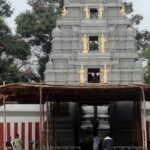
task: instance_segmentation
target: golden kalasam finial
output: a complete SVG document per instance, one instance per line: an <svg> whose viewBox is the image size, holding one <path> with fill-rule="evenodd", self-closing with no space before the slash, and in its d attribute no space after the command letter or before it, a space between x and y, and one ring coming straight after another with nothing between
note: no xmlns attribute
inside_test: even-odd
<svg viewBox="0 0 150 150"><path fill-rule="evenodd" d="M79 71L78 71L80 78L80 84L84 84L86 81L86 72L82 64Z"/></svg>
<svg viewBox="0 0 150 150"><path fill-rule="evenodd" d="M63 8L61 15L63 16L63 17L68 15L68 11L64 5Z"/></svg>
<svg viewBox="0 0 150 150"><path fill-rule="evenodd" d="M98 9L98 17L101 18L104 16L104 8L101 4Z"/></svg>
<svg viewBox="0 0 150 150"><path fill-rule="evenodd" d="M108 83L108 79L109 69L108 69L106 64L105 64L103 69L101 69L100 73L101 77L100 75L101 79L101 83L103 84L107 84Z"/></svg>
<svg viewBox="0 0 150 150"><path fill-rule="evenodd" d="M86 34L83 35L85 36L81 38L81 41L83 45L83 49L82 52L84 53L88 53L89 51L89 39Z"/></svg>
<svg viewBox="0 0 150 150"><path fill-rule="evenodd" d="M121 16L125 16L126 14L125 7L124 4L121 8L120 13Z"/></svg>
<svg viewBox="0 0 150 150"><path fill-rule="evenodd" d="M84 8L84 12L85 16L86 19L90 18L90 11L87 4L86 4Z"/></svg>
<svg viewBox="0 0 150 150"><path fill-rule="evenodd" d="M105 53L106 44L107 40L102 33L101 36L99 38L99 49L101 53Z"/></svg>

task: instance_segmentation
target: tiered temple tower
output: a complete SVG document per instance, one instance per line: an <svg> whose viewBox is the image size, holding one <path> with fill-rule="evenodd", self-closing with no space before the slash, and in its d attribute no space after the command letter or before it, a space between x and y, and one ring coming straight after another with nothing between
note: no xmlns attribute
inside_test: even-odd
<svg viewBox="0 0 150 150"><path fill-rule="evenodd" d="M101 70L106 65L109 71L108 78L108 83L112 84L135 83L139 83L143 82L143 74L141 68L135 64L135 61L138 57L136 49L136 42L135 38L136 34L136 30L130 26L130 22L125 15L123 4L120 0L65 0L64 5L63 13L61 18L57 22L56 28L53 30L52 34L53 38L52 43L52 50L50 55L50 59L46 66L45 77L45 83L80 83L80 75L78 73L82 65L86 73L86 83L95 82L90 74L94 76L94 72L98 77L97 83L101 81ZM105 41L100 38L104 35ZM83 39L85 35L87 39ZM85 47L87 43L88 48Z"/></svg>
<svg viewBox="0 0 150 150"><path fill-rule="evenodd" d="M52 33L53 40L52 41L52 49L49 61L46 65L45 76L45 83L81 84L79 83L86 84L90 83L105 84L118 84L139 83L143 83L143 73L141 67L137 66L135 62L138 58L136 48L136 42L135 38L136 34L136 30L130 26L130 22L126 16L125 9L121 0L64 0L64 7L62 13L62 17L57 20L56 27ZM129 138L132 134L132 129L130 128L132 124L132 119L135 115L131 115L136 106L133 102L121 102L110 104L112 111L112 129L114 130L115 136L114 134L115 141L119 142L120 136L126 133L123 139L120 144L127 144L123 141L130 143ZM63 133L66 135L61 139L62 145L73 145L76 138L74 132L70 133L71 134ZM116 117L116 112L118 112L117 114L125 114L126 108L130 108L129 115L124 118L128 121L128 125L121 123ZM65 125L70 125L69 129L75 129L74 126L68 123L71 122L71 118ZM122 128L128 129L128 131L122 132ZM71 112L76 107L70 107ZM65 123L60 122L60 125ZM65 141L70 140L69 143ZM116 122L118 124L116 127Z"/></svg>

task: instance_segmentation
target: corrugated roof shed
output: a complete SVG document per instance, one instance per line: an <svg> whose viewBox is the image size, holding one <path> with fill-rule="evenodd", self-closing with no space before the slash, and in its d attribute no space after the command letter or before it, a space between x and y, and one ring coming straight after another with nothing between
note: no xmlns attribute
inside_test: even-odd
<svg viewBox="0 0 150 150"><path fill-rule="evenodd" d="M6 102L29 103L29 104L33 103L39 103L40 95L40 89L42 93L42 98L43 102L48 101L58 101L56 102L63 101L73 102L90 103L101 103L115 101L136 101L140 100L141 92L143 87L145 93L145 97L147 101L150 101L150 85L140 84L121 84L117 85L117 84L112 85L88 84L83 84L85 85L77 84L25 84L20 83L16 84L9 84L2 86L0 86L0 94L4 96L4 95L8 97L6 97Z"/></svg>

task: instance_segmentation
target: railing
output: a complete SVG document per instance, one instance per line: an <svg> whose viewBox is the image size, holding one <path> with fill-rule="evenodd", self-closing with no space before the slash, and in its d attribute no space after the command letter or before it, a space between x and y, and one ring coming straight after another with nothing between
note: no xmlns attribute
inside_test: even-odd
<svg viewBox="0 0 150 150"><path fill-rule="evenodd" d="M70 146L66 147L59 147L55 146L57 147L50 147L46 148L48 147L42 149L45 150L81 150L81 148L79 147L70 147L72 146L68 147ZM40 150L40 147L33 147L31 148L29 149L31 150ZM4 147L2 146L0 146L0 150L4 150ZM6 150L6 147L5 148Z"/></svg>
<svg viewBox="0 0 150 150"><path fill-rule="evenodd" d="M40 150L40 143L41 142L37 141L33 140L35 141L28 141L28 146L30 150Z"/></svg>
<svg viewBox="0 0 150 150"><path fill-rule="evenodd" d="M50 146L46 145L48 146L43 146L43 148L41 149L46 150L81 150L81 148L80 147L68 146ZM29 145L30 148L28 149L33 150L40 150L40 145L39 141L29 141L29 142L30 147Z"/></svg>
<svg viewBox="0 0 150 150"><path fill-rule="evenodd" d="M135 146L137 147L131 146L132 147L128 146L115 146L114 145L113 150L146 150L146 148L142 147L141 147Z"/></svg>
<svg viewBox="0 0 150 150"><path fill-rule="evenodd" d="M81 150L81 148L79 147L51 147L47 150Z"/></svg>
<svg viewBox="0 0 150 150"><path fill-rule="evenodd" d="M45 150L81 150L81 148L79 147L59 147L61 146L57 147L58 146L54 147L47 147L42 149ZM32 148L32 150L40 150L40 148Z"/></svg>

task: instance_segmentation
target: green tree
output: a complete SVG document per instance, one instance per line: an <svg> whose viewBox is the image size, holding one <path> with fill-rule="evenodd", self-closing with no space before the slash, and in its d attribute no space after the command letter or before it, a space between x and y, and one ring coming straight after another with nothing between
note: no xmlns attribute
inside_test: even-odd
<svg viewBox="0 0 150 150"><path fill-rule="evenodd" d="M145 68L145 76L144 74L145 82L149 84L150 84L150 44L146 49L144 53L144 55L147 60L147 66Z"/></svg>
<svg viewBox="0 0 150 150"><path fill-rule="evenodd" d="M59 13L60 15L60 9L63 5L63 0L28 0L28 4L31 6L32 10L29 10L24 13L22 13L16 18L17 30L17 34L21 37L27 39L29 45L32 46L36 46L40 47L40 48L43 53L36 56L39 58L39 67L38 71L41 77L41 80L43 80L44 76L43 74L45 69L45 65L49 58L48 55L50 53L51 49L51 43L52 37L51 35L52 31L56 24L56 18L57 20Z"/></svg>
<svg viewBox="0 0 150 150"><path fill-rule="evenodd" d="M8 16L9 18L13 12L11 8L11 6L9 2L5 0L1 0L0 3L0 83L1 85L4 80L7 83L18 82L23 80L21 80L20 71L18 67L17 68L17 63L15 63L16 60L20 61L20 63L26 61L28 56L30 53L30 49L29 45L24 41L26 40L19 39L21 38L17 36L12 34L10 29L6 23L5 24L5 20ZM23 81L27 81L28 80L24 78Z"/></svg>
<svg viewBox="0 0 150 150"><path fill-rule="evenodd" d="M137 29L136 41L137 39L137 51L140 51L140 57L143 58L147 59L147 66L145 67L144 74L145 81L146 83L150 83L150 32L146 30L138 31ZM143 16L142 16L139 14L133 14L133 8L132 3L125 3L125 6L127 14L131 14L131 25L134 26L138 26L141 22L143 20Z"/></svg>
<svg viewBox="0 0 150 150"><path fill-rule="evenodd" d="M137 32L136 38L137 42L137 50L143 51L143 53L146 48L150 43L150 35L149 31L145 30L139 31L138 29ZM131 3L127 2L129 3L124 3L127 15L128 14L130 14L130 18L131 26L135 27L139 25L143 19L143 18L144 17L139 14L134 14L133 11L134 13L133 7L133 3Z"/></svg>
<svg viewBox="0 0 150 150"><path fill-rule="evenodd" d="M138 48L137 46L138 50L140 50L144 52L149 45L150 43L150 32L146 30L144 30L140 32L138 31L136 38L138 45L137 43Z"/></svg>
<svg viewBox="0 0 150 150"><path fill-rule="evenodd" d="M1 0L0 3L0 18L5 17L10 17L13 12L11 9L10 3L9 3L5 0Z"/></svg>

